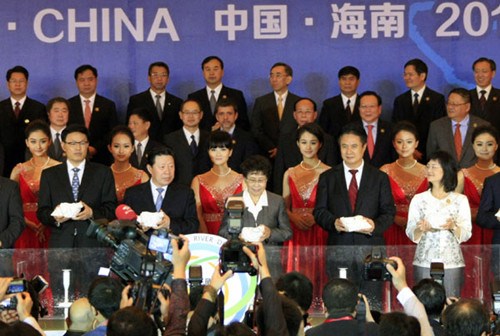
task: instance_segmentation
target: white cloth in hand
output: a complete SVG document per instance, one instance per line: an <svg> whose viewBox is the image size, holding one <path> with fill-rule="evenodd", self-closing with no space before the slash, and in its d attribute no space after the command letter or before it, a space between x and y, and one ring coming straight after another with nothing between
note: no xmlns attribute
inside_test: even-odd
<svg viewBox="0 0 500 336"><path fill-rule="evenodd" d="M71 218L73 219L80 213L84 206L83 206L82 202L72 203L68 203L64 202L58 205L51 214L51 216L56 217L60 217Z"/></svg>
<svg viewBox="0 0 500 336"><path fill-rule="evenodd" d="M145 227L155 227L160 223L163 218L164 214L161 212L151 212L143 211L137 218L137 222L141 225Z"/></svg>
<svg viewBox="0 0 500 336"><path fill-rule="evenodd" d="M262 237L264 233L264 228L263 226L259 226L257 227L246 227L242 228L241 235L241 239L248 242L260 242Z"/></svg>
<svg viewBox="0 0 500 336"><path fill-rule="evenodd" d="M363 216L359 215L355 215L357 216L349 217L341 217L340 219L344 226L347 232L357 232L361 230L371 229L371 225L365 220Z"/></svg>

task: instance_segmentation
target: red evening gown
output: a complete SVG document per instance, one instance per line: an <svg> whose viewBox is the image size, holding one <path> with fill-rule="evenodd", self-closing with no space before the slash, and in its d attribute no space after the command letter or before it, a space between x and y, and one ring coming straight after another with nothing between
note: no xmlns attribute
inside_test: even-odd
<svg viewBox="0 0 500 336"><path fill-rule="evenodd" d="M328 233L315 223L310 229L305 231L298 229L291 221L291 226L293 233L292 238L284 243L286 255L284 257L285 267L285 272L297 271L307 276L313 282L313 309L321 302L322 290L327 281L327 276L325 270L326 255L325 257L325 246L327 242ZM315 208L318 177L309 182L304 184L303 181L296 181L297 177L294 173L294 168L290 168L288 181L290 190L291 204L293 213L312 213ZM302 187L297 187L298 183L302 183Z"/></svg>
<svg viewBox="0 0 500 336"><path fill-rule="evenodd" d="M229 196L242 192L243 184L243 176L239 175L230 185L222 189L208 184L205 181L201 176L196 176L199 180L199 194L202 207L203 216L209 234L218 235L219 230L224 214L225 202Z"/></svg>

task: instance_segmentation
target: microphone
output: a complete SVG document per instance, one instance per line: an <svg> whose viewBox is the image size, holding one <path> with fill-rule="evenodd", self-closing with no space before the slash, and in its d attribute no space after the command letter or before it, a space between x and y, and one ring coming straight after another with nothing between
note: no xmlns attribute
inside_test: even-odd
<svg viewBox="0 0 500 336"><path fill-rule="evenodd" d="M117 220L121 221L122 220L134 221L137 219L137 215L134 210L127 205L123 204L119 204L121 205L118 205L115 211L115 217L116 215Z"/></svg>

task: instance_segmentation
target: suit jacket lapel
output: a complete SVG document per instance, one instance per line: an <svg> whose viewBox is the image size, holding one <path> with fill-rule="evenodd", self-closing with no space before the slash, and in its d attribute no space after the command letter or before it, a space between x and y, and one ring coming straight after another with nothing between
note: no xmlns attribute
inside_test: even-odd
<svg viewBox="0 0 500 336"><path fill-rule="evenodd" d="M68 198L68 199L73 200L73 196L72 187L70 181L70 177L68 173L68 164L67 162L63 162L60 166L59 164L60 170L60 176L62 180L62 190L67 194Z"/></svg>
<svg viewBox="0 0 500 336"><path fill-rule="evenodd" d="M340 187L341 197L344 201L344 205L347 210L348 208L348 213L352 213L352 209L349 198L348 189L346 182L344 171L344 167L342 163L335 168L333 168L337 170L337 183L338 183Z"/></svg>
<svg viewBox="0 0 500 336"><path fill-rule="evenodd" d="M82 195L86 189L91 183L92 178L93 174L93 167L89 164L88 160L85 164L85 166L79 188L78 193L78 197L80 200Z"/></svg>

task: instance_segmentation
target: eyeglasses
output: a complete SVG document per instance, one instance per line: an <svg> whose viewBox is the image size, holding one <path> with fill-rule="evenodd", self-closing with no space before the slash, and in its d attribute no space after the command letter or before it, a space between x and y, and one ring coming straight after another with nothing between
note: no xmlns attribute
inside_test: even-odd
<svg viewBox="0 0 500 336"><path fill-rule="evenodd" d="M467 104L468 103L452 103L448 102L445 104L449 107L456 107Z"/></svg>
<svg viewBox="0 0 500 336"><path fill-rule="evenodd" d="M16 80L13 79L9 80L9 83L12 84L24 84L28 81L24 80Z"/></svg>
<svg viewBox="0 0 500 336"><path fill-rule="evenodd" d="M89 141L81 141L79 142L74 141L70 142L65 142L65 144L70 145L68 146L74 147L78 145L83 146L81 147L88 145L89 143Z"/></svg>

